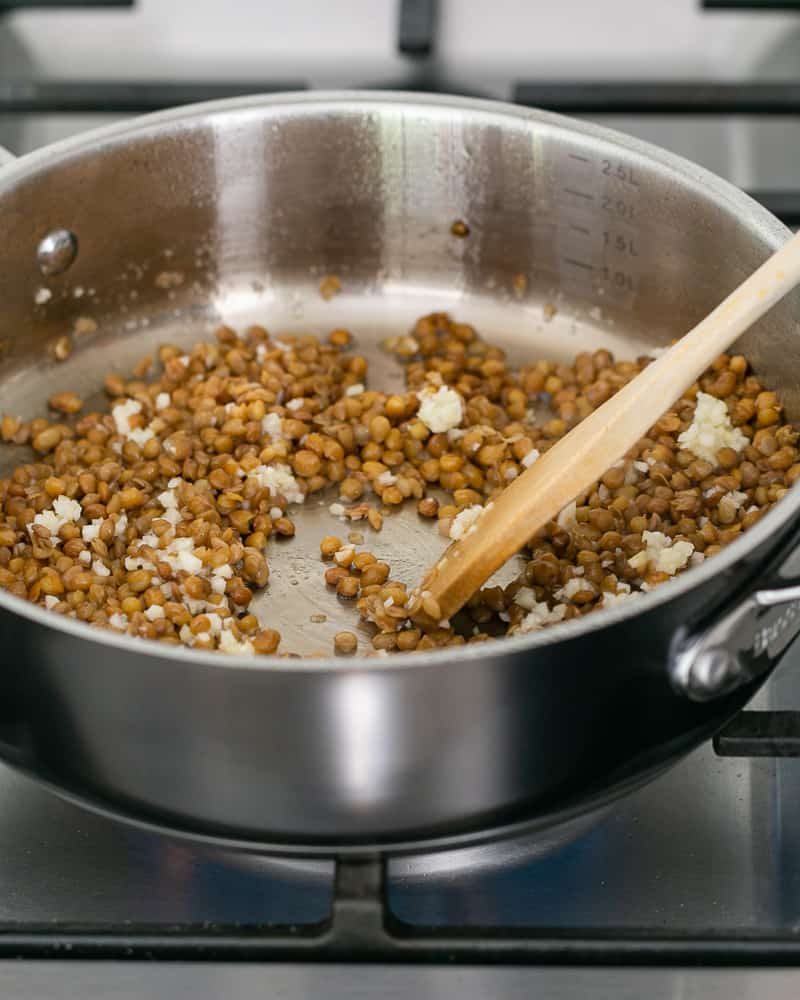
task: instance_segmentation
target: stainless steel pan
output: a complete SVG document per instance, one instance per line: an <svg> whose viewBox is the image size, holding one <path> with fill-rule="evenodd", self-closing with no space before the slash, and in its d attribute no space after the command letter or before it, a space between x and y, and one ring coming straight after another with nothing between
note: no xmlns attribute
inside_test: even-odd
<svg viewBox="0 0 800 1000"><path fill-rule="evenodd" d="M589 344L630 356L688 329L787 237L787 230L742 193L684 160L594 126L498 104L403 95L345 94L255 98L185 109L102 130L39 152L0 169L1 410L31 415L57 386L92 394L108 370L121 370L163 339L189 344L223 319L235 325L258 319L273 330L350 328L372 361L374 385L400 378L377 349L381 339L430 309L447 309L505 345L517 359L570 356ZM670 763L706 736L746 701L798 629L798 569L791 532L800 497L796 488L772 513L722 554L635 603L526 637L461 649L357 662L327 659L242 661L108 635L0 593L5 755L66 793L153 823L293 851L467 843L495 832L574 818ZM271 546L272 579L261 610L281 629L289 649L330 650L330 634L352 617L323 590L318 537L336 527L324 505L303 511L294 543ZM800 416L799 300L796 295L774 310L740 345L795 419ZM441 541L412 515L392 518L373 546L410 580L436 555ZM75 337L74 355L58 365L48 347L81 317L93 318L98 331ZM328 303L319 296L318 283L328 272L340 276L344 293ZM468 240L450 235L456 219L469 223ZM320 609L331 617L323 627L308 621ZM5 469L20 458L4 451Z"/></svg>

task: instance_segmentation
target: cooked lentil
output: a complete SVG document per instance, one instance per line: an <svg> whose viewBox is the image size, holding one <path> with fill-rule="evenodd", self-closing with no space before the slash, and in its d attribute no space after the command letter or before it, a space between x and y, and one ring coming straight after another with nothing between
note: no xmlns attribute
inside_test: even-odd
<svg viewBox="0 0 800 1000"><path fill-rule="evenodd" d="M130 379L113 372L104 380L111 411L86 413L82 398L66 390L48 400L58 419L1 417L2 441L32 447L37 456L0 481L0 587L57 612L140 637L245 655L276 653L281 637L249 611L254 592L269 584L269 539L295 535L292 508L313 495L337 489L329 511L343 521L365 521L378 532L384 516L371 501L395 509L410 503L446 537L476 529L482 511L503 487L650 362L647 357L617 362L606 349L578 355L570 365L540 359L512 371L503 352L445 314L431 314L385 345L405 368L406 392L388 394L367 385L367 364L346 330L334 330L324 342L309 335L274 339L260 326L239 334L226 326L187 354L171 344L137 364ZM432 597L391 578L390 563L355 547L365 540L361 531L320 540L325 582L344 600L355 600L359 615L373 627L372 647L381 653L454 645L546 627L629 600L718 552L758 520L800 476L797 431L785 421L777 395L764 387L741 356L722 356L628 454L530 541L523 573L506 587L484 587L451 622L443 621ZM336 653L354 653L359 642L352 632L339 632L333 641ZM427 625L411 621L422 611Z"/></svg>
<svg viewBox="0 0 800 1000"><path fill-rule="evenodd" d="M341 631L334 636L334 649L336 653L344 655L351 655L356 652L358 644L357 636L353 632L347 631Z"/></svg>

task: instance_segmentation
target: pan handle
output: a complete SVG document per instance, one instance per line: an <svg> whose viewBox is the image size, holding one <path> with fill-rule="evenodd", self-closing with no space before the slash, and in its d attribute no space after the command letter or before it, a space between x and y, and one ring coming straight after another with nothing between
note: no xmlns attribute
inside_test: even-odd
<svg viewBox="0 0 800 1000"><path fill-rule="evenodd" d="M690 631L685 629L676 636L670 659L670 675L673 687L693 701L704 702L723 696L755 680L771 671L800 632L800 537L795 533L790 544L783 548L777 567L767 578L771 585L752 590L704 630Z"/></svg>

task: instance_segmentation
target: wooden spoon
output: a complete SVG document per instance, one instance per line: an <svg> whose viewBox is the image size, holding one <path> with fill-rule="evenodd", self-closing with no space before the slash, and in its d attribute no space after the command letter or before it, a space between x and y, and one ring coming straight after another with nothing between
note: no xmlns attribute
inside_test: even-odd
<svg viewBox="0 0 800 1000"><path fill-rule="evenodd" d="M722 352L800 282L800 232L773 255L694 328L547 451L485 508L472 532L450 546L425 577L420 589L429 608L438 606L441 619L449 619L492 574L529 541L536 531L555 518L568 503L598 480L612 464L621 458Z"/></svg>

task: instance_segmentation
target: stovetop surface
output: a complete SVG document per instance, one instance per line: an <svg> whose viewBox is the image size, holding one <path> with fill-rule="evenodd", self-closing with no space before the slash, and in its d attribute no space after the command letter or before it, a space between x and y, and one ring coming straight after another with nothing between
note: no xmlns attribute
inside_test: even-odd
<svg viewBox="0 0 800 1000"><path fill-rule="evenodd" d="M619 803L589 831L562 845L557 837L497 845L465 853L392 860L388 868L388 904L393 916L410 925L470 928L516 928L579 934L616 931L674 936L716 934L794 937L800 925L800 760L719 759L707 744L657 780ZM328 918L332 899L333 864L264 858L209 849L135 830L62 801L6 767L0 770L0 932L76 927L91 932L135 927L167 932L179 927L230 928L315 924ZM782 666L757 701L761 707L800 708L800 664L795 656Z"/></svg>

